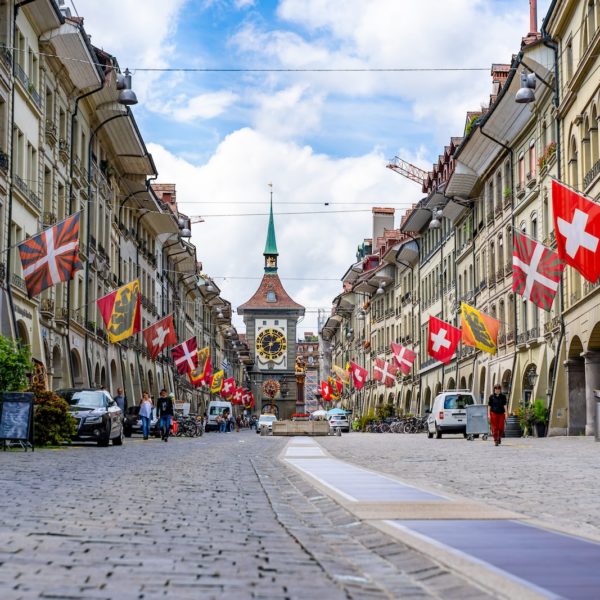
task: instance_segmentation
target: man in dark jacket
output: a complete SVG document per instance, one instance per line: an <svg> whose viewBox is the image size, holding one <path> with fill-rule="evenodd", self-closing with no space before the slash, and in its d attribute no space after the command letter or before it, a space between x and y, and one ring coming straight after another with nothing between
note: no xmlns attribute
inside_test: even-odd
<svg viewBox="0 0 600 600"><path fill-rule="evenodd" d="M171 430L171 423L174 413L173 395L167 395L166 389L162 389L159 397L157 401L157 417L160 417L159 425L161 432L163 441L168 442L168 438Z"/></svg>
<svg viewBox="0 0 600 600"><path fill-rule="evenodd" d="M492 433L496 446L500 445L504 433L505 419L505 413L507 405L507 398L501 391L501 386L497 383L494 387L494 393L489 397L488 404L488 412Z"/></svg>

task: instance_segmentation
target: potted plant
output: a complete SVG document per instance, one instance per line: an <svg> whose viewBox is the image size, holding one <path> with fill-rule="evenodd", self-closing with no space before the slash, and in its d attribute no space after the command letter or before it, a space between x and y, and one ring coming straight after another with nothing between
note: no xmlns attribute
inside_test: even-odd
<svg viewBox="0 0 600 600"><path fill-rule="evenodd" d="M521 428L523 437L528 437L531 433L533 429L534 422L534 418L533 409L530 403L526 402L519 407L515 410L515 415L519 420L519 424Z"/></svg>
<svg viewBox="0 0 600 600"><path fill-rule="evenodd" d="M545 404L544 400L540 399L536 399L533 404L532 408L533 418L533 422L535 426L537 437L545 437L549 418L549 408Z"/></svg>

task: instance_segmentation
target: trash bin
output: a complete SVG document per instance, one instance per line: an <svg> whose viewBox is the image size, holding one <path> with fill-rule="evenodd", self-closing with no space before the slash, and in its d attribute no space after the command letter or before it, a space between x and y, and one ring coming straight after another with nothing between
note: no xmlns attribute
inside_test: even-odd
<svg viewBox="0 0 600 600"><path fill-rule="evenodd" d="M466 406L467 423L466 424L466 436L469 441L472 441L475 435L481 435L482 439L486 440L489 434L488 411L488 406L483 404L475 404Z"/></svg>

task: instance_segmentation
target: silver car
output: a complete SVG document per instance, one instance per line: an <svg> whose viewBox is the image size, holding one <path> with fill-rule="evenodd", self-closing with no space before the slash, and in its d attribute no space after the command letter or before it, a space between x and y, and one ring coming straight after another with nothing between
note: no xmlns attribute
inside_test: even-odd
<svg viewBox="0 0 600 600"><path fill-rule="evenodd" d="M350 424L346 415L338 414L336 415L331 415L328 419L329 424L331 429L334 430L337 428L340 428L342 432L350 432Z"/></svg>

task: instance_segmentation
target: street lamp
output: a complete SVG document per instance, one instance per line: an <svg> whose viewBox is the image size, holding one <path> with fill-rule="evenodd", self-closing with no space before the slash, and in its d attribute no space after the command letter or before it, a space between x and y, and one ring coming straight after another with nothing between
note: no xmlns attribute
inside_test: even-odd
<svg viewBox="0 0 600 600"><path fill-rule="evenodd" d="M527 376L527 382L532 390L534 386L538 375L535 367L533 367L528 371Z"/></svg>
<svg viewBox="0 0 600 600"><path fill-rule="evenodd" d="M137 104L138 102L136 95L131 88L132 78L131 73L127 67L124 74L117 74L117 90L121 90L117 101L121 104L127 106L131 106Z"/></svg>

